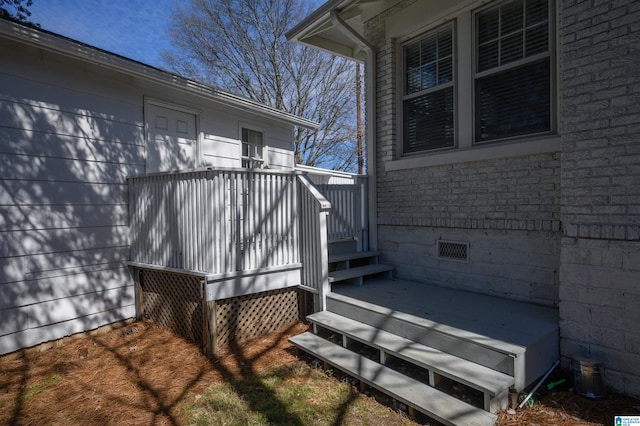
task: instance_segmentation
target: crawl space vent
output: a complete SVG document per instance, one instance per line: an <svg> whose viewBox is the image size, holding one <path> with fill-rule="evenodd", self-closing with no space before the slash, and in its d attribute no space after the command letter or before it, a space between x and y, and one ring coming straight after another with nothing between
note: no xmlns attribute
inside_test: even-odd
<svg viewBox="0 0 640 426"><path fill-rule="evenodd" d="M438 240L437 243L437 255L438 259L462 262L469 262L469 242L458 242Z"/></svg>

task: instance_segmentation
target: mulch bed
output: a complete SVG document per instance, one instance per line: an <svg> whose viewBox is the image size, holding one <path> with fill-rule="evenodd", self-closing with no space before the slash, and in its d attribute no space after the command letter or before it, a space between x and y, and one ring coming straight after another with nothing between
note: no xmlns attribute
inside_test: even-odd
<svg viewBox="0 0 640 426"><path fill-rule="evenodd" d="M279 365L296 362L298 357L286 338L306 330L305 324L298 324L236 347L210 361L202 355L198 348L167 330L148 322L135 322L111 330L92 333L66 339L45 350L31 349L0 357L0 425L82 424L87 425L133 424L171 425L184 424L182 409L186 396L200 393L213 383L248 374L261 372ZM603 401L592 401L567 391L541 397L534 405L511 413L501 412L497 425L613 425L614 415L640 415L640 400L620 395L611 395Z"/></svg>

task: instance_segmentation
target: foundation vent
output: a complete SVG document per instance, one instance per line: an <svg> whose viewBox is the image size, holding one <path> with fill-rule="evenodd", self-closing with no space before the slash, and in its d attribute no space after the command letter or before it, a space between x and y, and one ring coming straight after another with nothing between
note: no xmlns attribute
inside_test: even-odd
<svg viewBox="0 0 640 426"><path fill-rule="evenodd" d="M458 242L438 240L437 243L437 258L442 260L446 260L462 262L469 263L469 242Z"/></svg>

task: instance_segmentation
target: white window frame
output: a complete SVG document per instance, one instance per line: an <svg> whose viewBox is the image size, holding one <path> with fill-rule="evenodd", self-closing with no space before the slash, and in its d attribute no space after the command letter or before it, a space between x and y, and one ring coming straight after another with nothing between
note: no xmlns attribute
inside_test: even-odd
<svg viewBox="0 0 640 426"><path fill-rule="evenodd" d="M551 131L544 134L517 136L499 140L474 143L475 117L475 80L476 76L475 29L475 13L494 7L502 1L498 0L489 3L467 2L462 7L458 5L453 11L429 15L427 2L418 2L412 6L417 10L411 10L411 6L405 10L404 18L409 17L415 21L424 16L434 16L434 21L427 23L415 22L413 26L408 21L404 27L397 26L395 30L391 30L389 36L395 38L397 45L397 67L395 71L397 76L396 103L398 135L394 159L385 163L385 169L390 171L412 168L516 156L559 151L562 145L558 133L558 116L557 111L559 99L558 80L556 60L558 39L556 35L558 0L549 0L550 14L551 102ZM404 46L423 37L449 21L453 22L454 34L455 100L456 112L454 117L456 137L453 147L409 153L404 153L404 139L403 95L405 91ZM414 28L409 33L403 32L407 28Z"/></svg>
<svg viewBox="0 0 640 426"><path fill-rule="evenodd" d="M259 169L268 167L268 156L267 135L265 129L248 123L239 123L240 159L242 168L257 168ZM248 156L244 156L244 147L245 143L243 139L243 131L246 130L262 134L262 158Z"/></svg>

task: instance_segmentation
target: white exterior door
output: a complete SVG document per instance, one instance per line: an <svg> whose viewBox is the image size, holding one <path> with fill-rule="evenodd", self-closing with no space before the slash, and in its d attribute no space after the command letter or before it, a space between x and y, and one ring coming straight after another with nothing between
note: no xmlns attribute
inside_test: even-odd
<svg viewBox="0 0 640 426"><path fill-rule="evenodd" d="M151 103L146 103L147 129L147 173L188 169L197 166L197 142L196 115L191 113Z"/></svg>

